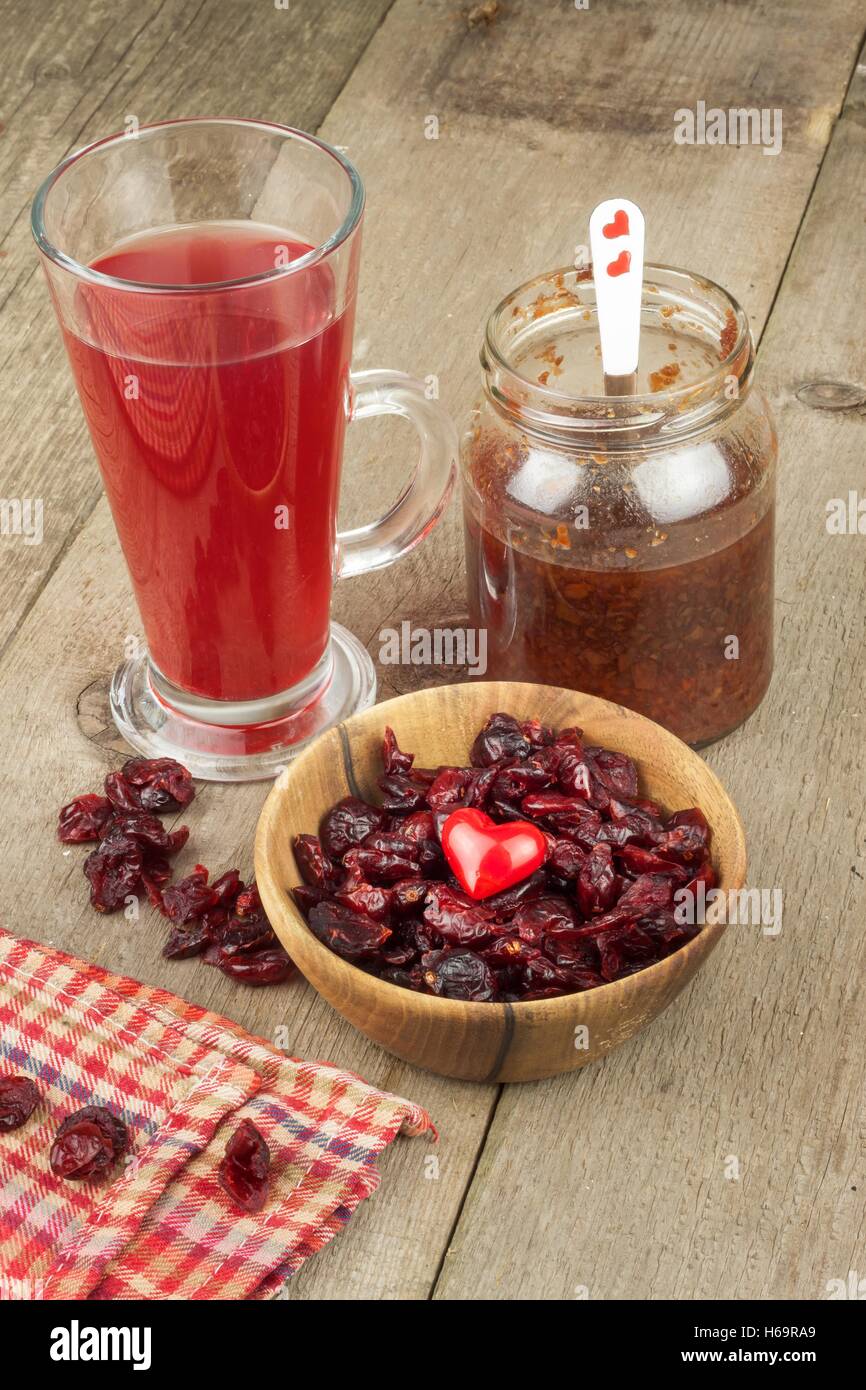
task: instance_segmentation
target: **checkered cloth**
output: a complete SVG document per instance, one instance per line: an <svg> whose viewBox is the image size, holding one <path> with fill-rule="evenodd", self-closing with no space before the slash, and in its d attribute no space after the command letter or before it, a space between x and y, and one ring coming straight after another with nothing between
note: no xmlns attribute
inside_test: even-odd
<svg viewBox="0 0 866 1390"><path fill-rule="evenodd" d="M224 1019L158 990L0 931L0 1075L25 1074L35 1080L43 1103L23 1128L0 1136L0 1297L64 1299L242 1299L267 1297L342 1228L358 1204L378 1186L377 1156L399 1132L418 1135L431 1128L427 1114L407 1101L374 1089L351 1073L286 1057ZM90 1104L109 1106L130 1128L131 1157L103 1182L71 1182L53 1177L47 1160L53 1137L62 1118ZM271 1188L264 1210L252 1216L237 1209L215 1180L227 1140L246 1117L262 1132L271 1152Z"/></svg>

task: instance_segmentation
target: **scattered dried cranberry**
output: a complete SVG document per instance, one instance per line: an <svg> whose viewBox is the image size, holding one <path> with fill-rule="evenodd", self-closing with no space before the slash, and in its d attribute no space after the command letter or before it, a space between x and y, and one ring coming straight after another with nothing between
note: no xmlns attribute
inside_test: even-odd
<svg viewBox="0 0 866 1390"><path fill-rule="evenodd" d="M90 897L91 904L98 912L109 913L122 909L129 899L138 896L142 887L142 871L144 864L144 853L137 841L125 836L118 836L111 840L104 841L85 860L83 871L91 886Z"/></svg>
<svg viewBox="0 0 866 1390"><path fill-rule="evenodd" d="M197 865L191 873L176 883L168 885L162 892L162 911L176 925L185 924L201 916L206 909L214 905L213 888L208 885L209 871L203 865Z"/></svg>
<svg viewBox="0 0 866 1390"><path fill-rule="evenodd" d="M218 1167L218 1183L238 1207L250 1212L259 1212L265 1204L268 1194L270 1162L270 1152L267 1144L257 1127L250 1120L244 1119L227 1144L224 1158Z"/></svg>
<svg viewBox="0 0 866 1390"><path fill-rule="evenodd" d="M279 944L264 913L255 885L244 886L237 869L231 869L210 883L208 870L202 864L173 884L171 859L186 843L190 832L185 825L169 831L154 812L171 812L190 802L195 794L190 773L174 760L133 758L106 778L106 797L87 794L69 803L60 812L58 831L61 840L72 843L96 839L100 842L83 864L93 907L103 913L115 912L143 893L173 924L162 954L169 960L201 956L233 978L255 985L278 983L293 973L293 963ZM318 849L308 857L311 877L334 887L342 880L317 842ZM361 837L388 820L377 808L367 808L371 814L363 822L356 814L353 823ZM424 852L413 850L413 872L419 872Z"/></svg>
<svg viewBox="0 0 866 1390"><path fill-rule="evenodd" d="M106 796L121 810L174 811L186 806L193 800L195 793L191 775L187 769L173 759L166 758L156 759L135 758L127 761L118 772L110 774L106 779Z"/></svg>
<svg viewBox="0 0 866 1390"><path fill-rule="evenodd" d="M58 838L65 843L78 843L100 840L106 827L114 814L115 809L111 802L105 797L94 794L86 794L76 798L60 810L58 822Z"/></svg>
<svg viewBox="0 0 866 1390"><path fill-rule="evenodd" d="M39 1091L31 1079L20 1075L0 1076L0 1133L13 1131L23 1126L40 1103Z"/></svg>
<svg viewBox="0 0 866 1390"><path fill-rule="evenodd" d="M582 731L571 727L557 732L535 720L521 722L502 712L492 715L473 742L469 766L419 770L388 728L383 741L382 808L348 796L325 814L317 836L298 836L295 855L305 882L292 891L314 934L329 948L366 971L403 988L471 1001L543 999L601 986L664 958L691 939L700 928L676 922L672 894L681 887L698 894L716 884L709 856L709 827L696 808L666 816L658 805L640 797L637 767L624 753L584 744ZM482 808L496 824L530 818L544 831L549 850L545 863L523 882L478 904L467 897L446 865L440 845L443 824L456 807ZM242 934L233 961L245 960L247 934Z"/></svg>
<svg viewBox="0 0 866 1390"><path fill-rule="evenodd" d="M50 1165L55 1175L71 1181L102 1177L129 1148L128 1132L124 1123L103 1106L89 1106L67 1117L59 1128L50 1152Z"/></svg>
<svg viewBox="0 0 866 1390"><path fill-rule="evenodd" d="M221 947L215 962L223 973L243 984L260 987L282 983L292 975L296 968L292 960L281 946L268 946L247 954L227 954Z"/></svg>

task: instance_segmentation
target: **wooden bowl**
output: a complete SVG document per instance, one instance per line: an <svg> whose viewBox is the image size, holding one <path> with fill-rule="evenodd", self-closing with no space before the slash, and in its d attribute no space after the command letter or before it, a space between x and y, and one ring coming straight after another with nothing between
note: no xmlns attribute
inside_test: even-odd
<svg viewBox="0 0 866 1390"><path fill-rule="evenodd" d="M520 719L535 717L555 727L580 726L590 742L629 754L640 770L642 792L670 812L698 805L712 828L712 857L721 890L739 889L744 881L747 854L739 815L717 778L697 754L665 729L630 710L581 693L528 683L479 682L417 691L370 708L323 735L283 772L268 796L258 824L255 847L256 876L263 903L280 940L310 983L363 1033L403 1060L446 1076L485 1082L534 1080L567 1071L599 1059L642 1029L675 998L710 954L725 926L710 920L693 940L664 960L622 980L581 993L546 1000L515 1003L470 1003L420 994L377 979L338 957L316 939L288 893L301 879L291 846L296 833L317 833L322 816L333 803L350 793L377 802L383 728L390 723L402 748L416 753L419 765L466 764L472 739L491 713L504 710Z"/></svg>

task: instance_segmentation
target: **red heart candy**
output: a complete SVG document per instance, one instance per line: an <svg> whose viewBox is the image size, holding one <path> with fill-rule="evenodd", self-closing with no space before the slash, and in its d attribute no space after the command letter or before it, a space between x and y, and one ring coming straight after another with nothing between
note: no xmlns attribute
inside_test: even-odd
<svg viewBox="0 0 866 1390"><path fill-rule="evenodd" d="M618 209L615 214L612 222L604 225L602 229L605 237L609 239L613 239L629 234L629 226L628 215L624 209Z"/></svg>
<svg viewBox="0 0 866 1390"><path fill-rule="evenodd" d="M547 855L547 842L541 830L531 822L517 821L499 825L483 812L474 808L459 808L450 814L443 825L441 840L445 857L459 882L472 899L479 900L509 888L528 877L543 863Z"/></svg>
<svg viewBox="0 0 866 1390"><path fill-rule="evenodd" d="M611 276L618 276L627 272L630 268L631 258L630 251L622 250L616 260L607 266L607 273Z"/></svg>

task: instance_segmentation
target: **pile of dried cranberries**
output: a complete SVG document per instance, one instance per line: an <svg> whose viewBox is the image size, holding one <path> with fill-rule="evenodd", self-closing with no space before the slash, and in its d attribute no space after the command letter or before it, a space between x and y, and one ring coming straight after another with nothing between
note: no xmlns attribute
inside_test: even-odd
<svg viewBox="0 0 866 1390"><path fill-rule="evenodd" d="M246 887L235 868L209 883L209 870L200 864L178 882L171 882L171 858L186 844L190 832L186 826L168 832L155 812L175 812L190 804L195 794L191 773L175 760L134 758L105 778L104 795L88 794L77 797L59 812L58 836L63 843L100 842L84 861L84 873L90 884L90 902L98 912L113 913L144 894L173 924L162 955L181 959L201 955L232 978L254 986L281 983L293 972L293 964L279 943L266 916L254 883Z"/></svg>
<svg viewBox="0 0 866 1390"><path fill-rule="evenodd" d="M319 836L299 835L294 850L304 884L294 889L294 898L320 942L360 968L400 987L459 1000L512 1002L543 999L594 988L636 972L671 954L696 935L700 927L679 921L674 909L675 891L716 884L709 856L710 829L700 809L666 815L660 806L640 796L636 765L624 754L584 744L581 729L555 730L501 713L492 715L473 743L469 767L416 768L413 754L401 752L391 729L385 729L380 807L350 796L335 804L322 819ZM479 901L470 898L451 871L442 850L442 829L450 814L462 807L478 808L498 824L530 820L543 832L547 852L541 867L515 886Z"/></svg>

